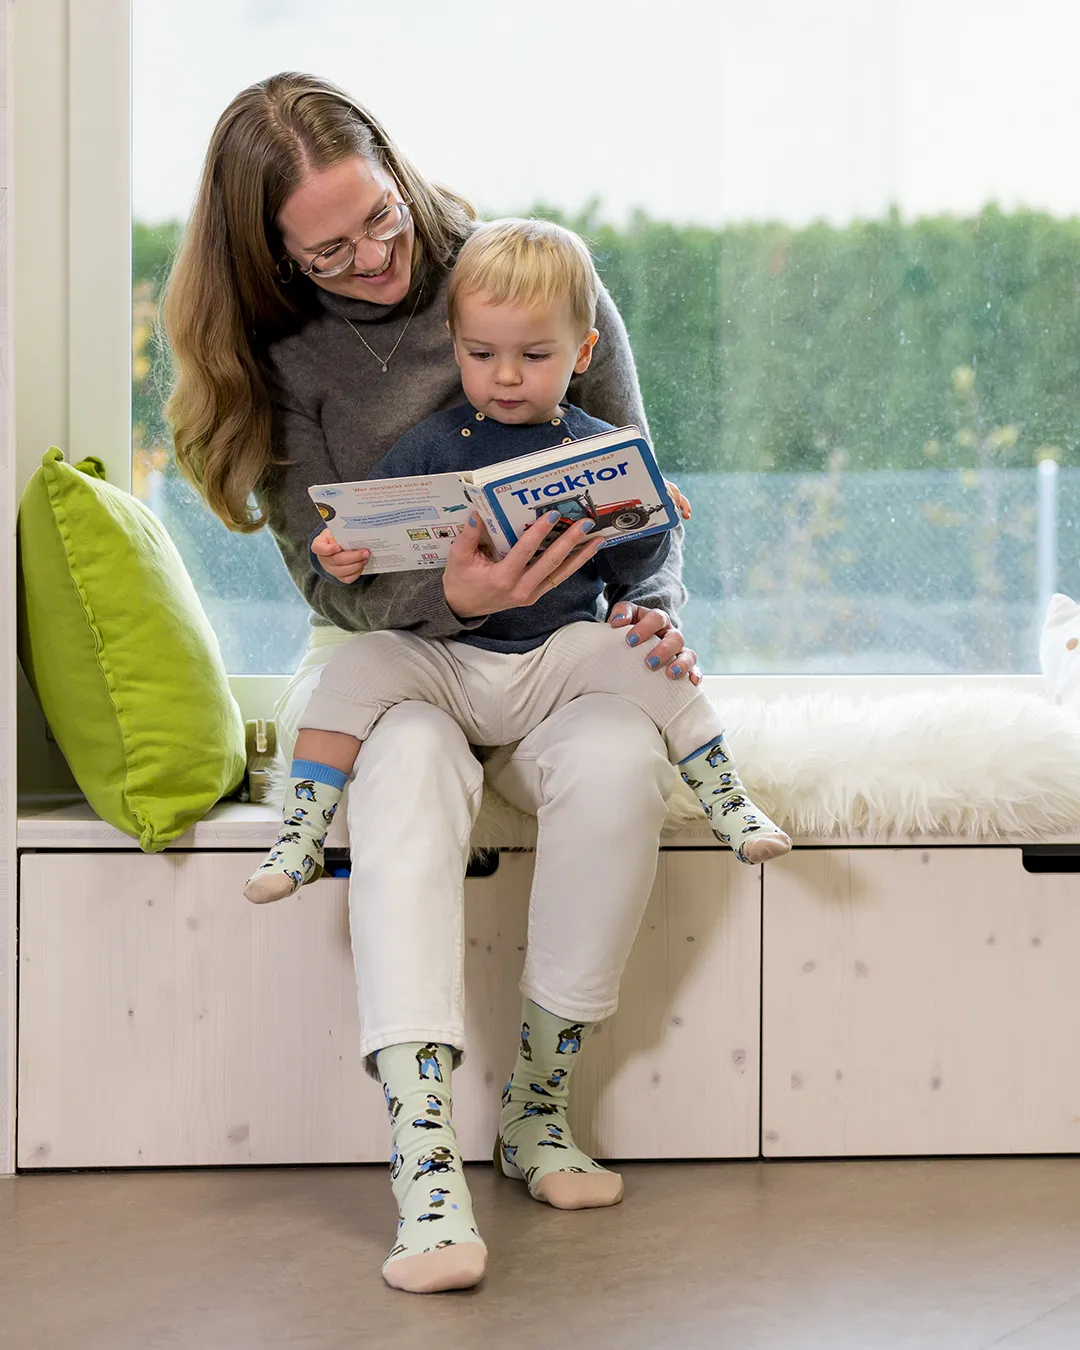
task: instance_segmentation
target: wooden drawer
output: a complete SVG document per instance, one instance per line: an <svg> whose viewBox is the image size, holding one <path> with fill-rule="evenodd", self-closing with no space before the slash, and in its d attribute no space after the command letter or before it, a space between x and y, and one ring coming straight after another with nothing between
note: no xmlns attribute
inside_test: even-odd
<svg viewBox="0 0 1080 1350"><path fill-rule="evenodd" d="M763 936L763 1152L769 1157L1078 1152L1080 1144L1080 875L1026 873L1019 848L799 850L766 870Z"/></svg>
<svg viewBox="0 0 1080 1350"><path fill-rule="evenodd" d="M388 1138L381 1090L361 1070L344 882L318 882L297 901L259 908L240 899L241 886L262 854L194 851L147 856L127 853L29 853L22 857L20 887L20 991L18 1161L21 1168L383 1161ZM620 1013L592 1039L578 1071L575 1127L582 1145L608 1157L744 1157L758 1154L760 876L718 851L664 853L643 929L625 976ZM467 1158L490 1157L502 1084L515 1056L521 968L532 867L532 854L506 854L494 877L467 882L468 1058L456 1077L455 1117Z"/></svg>

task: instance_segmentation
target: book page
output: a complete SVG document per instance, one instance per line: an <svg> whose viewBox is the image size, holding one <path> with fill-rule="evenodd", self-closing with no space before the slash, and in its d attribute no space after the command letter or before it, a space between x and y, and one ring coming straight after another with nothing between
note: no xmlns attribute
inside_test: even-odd
<svg viewBox="0 0 1080 1350"><path fill-rule="evenodd" d="M470 510L459 477L453 473L312 486L308 493L335 540L345 549L369 548L372 555L364 574L412 570L444 568L453 539L462 532Z"/></svg>

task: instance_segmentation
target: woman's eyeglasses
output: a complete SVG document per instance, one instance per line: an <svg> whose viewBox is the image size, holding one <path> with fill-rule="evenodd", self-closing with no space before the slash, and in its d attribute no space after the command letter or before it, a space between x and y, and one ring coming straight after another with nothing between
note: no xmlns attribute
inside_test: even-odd
<svg viewBox="0 0 1080 1350"><path fill-rule="evenodd" d="M357 243L366 238L382 243L392 240L405 230L411 217L409 202L405 200L389 204L373 218L363 233L349 240L341 241L318 253L307 267L297 268L301 275L313 275L326 278L337 276L353 267Z"/></svg>

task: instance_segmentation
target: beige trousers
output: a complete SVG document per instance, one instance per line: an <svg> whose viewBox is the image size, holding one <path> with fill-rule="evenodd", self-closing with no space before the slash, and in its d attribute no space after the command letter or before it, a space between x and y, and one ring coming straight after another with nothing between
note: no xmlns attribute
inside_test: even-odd
<svg viewBox="0 0 1080 1350"><path fill-rule="evenodd" d="M611 694L636 706L652 721L665 740L669 756L677 763L722 733L722 722L707 696L686 679L674 680L646 668L644 659L654 642L630 649L625 642L625 631L601 623L579 622L557 631L539 649L523 654L495 653L457 641L424 639L396 630L359 635L333 654L301 720L300 726L348 733L364 741L391 707L408 700L420 701L448 712L473 745L500 746L523 739L546 718L576 699L591 694ZM592 765L602 782L605 765Z"/></svg>
<svg viewBox="0 0 1080 1350"><path fill-rule="evenodd" d="M448 713L428 702L398 702L376 723L359 756L345 806L352 857L350 920L364 1054L404 1041L431 1040L464 1051L464 874L484 780L519 809L537 816L539 828L521 992L556 1014L573 1021L601 1021L615 1011L620 979L655 876L659 836L676 778L654 719L625 697L595 692L567 700L518 741L495 750L482 767L470 748L468 735ZM338 629L315 629L306 657L277 708L278 741L287 757L325 665L357 639ZM626 649L623 633L594 625L613 640L608 652L640 663L646 648ZM642 677L665 689L687 685L642 669ZM531 655L496 660L510 667L532 659ZM481 653L474 669L492 668ZM460 646L412 641L419 647Z"/></svg>

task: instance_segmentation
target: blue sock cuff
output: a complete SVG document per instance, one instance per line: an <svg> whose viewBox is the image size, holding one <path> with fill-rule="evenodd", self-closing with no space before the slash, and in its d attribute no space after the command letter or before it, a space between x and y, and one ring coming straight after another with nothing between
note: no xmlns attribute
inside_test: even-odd
<svg viewBox="0 0 1080 1350"><path fill-rule="evenodd" d="M719 742L724 741L724 736L722 732L720 734L696 749L688 755L677 761L677 767L683 765L709 751Z"/></svg>
<svg viewBox="0 0 1080 1350"><path fill-rule="evenodd" d="M346 773L315 761L299 759L293 759L289 773L291 778L311 781L324 784L342 791L348 782L350 776Z"/></svg>

